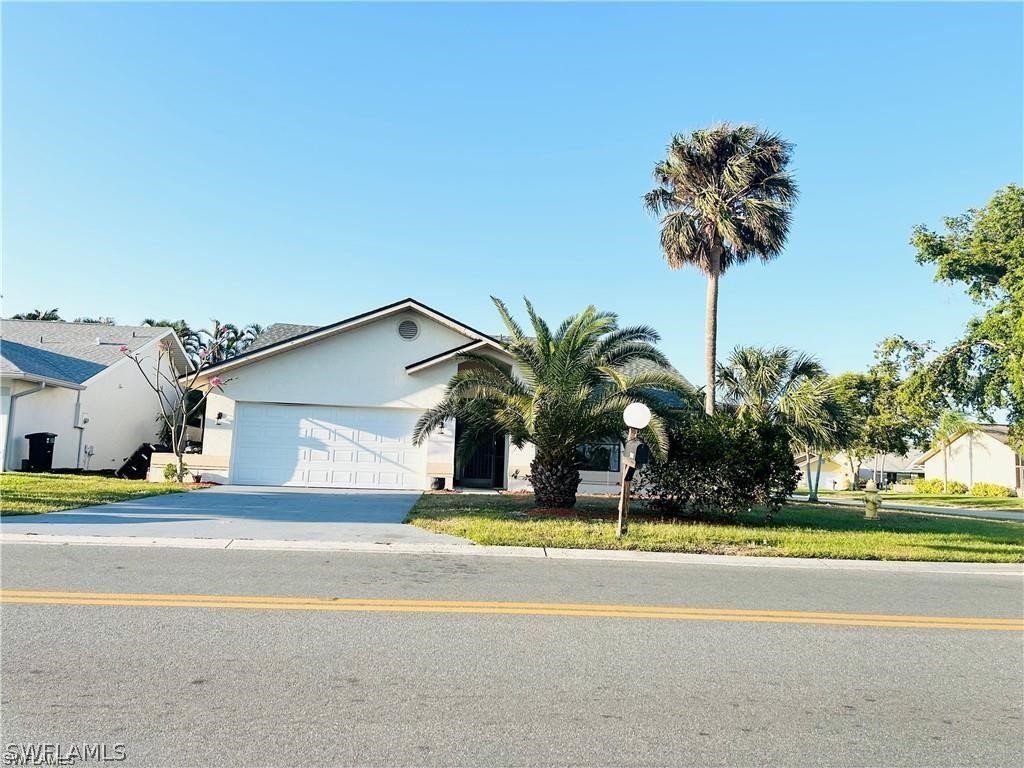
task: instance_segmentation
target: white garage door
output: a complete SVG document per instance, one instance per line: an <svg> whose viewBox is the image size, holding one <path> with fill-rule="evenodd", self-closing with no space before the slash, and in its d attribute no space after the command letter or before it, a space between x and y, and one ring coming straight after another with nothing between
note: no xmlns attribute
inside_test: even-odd
<svg viewBox="0 0 1024 768"><path fill-rule="evenodd" d="M413 428L421 412L397 409L278 405L241 403L236 407L231 479L237 484L387 489L423 489L426 471L426 447L412 445Z"/></svg>

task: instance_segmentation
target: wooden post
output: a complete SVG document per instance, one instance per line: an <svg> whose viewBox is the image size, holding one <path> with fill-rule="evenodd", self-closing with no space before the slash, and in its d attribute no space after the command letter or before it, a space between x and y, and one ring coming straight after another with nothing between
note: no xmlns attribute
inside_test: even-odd
<svg viewBox="0 0 1024 768"><path fill-rule="evenodd" d="M617 538L622 538L628 531L628 522L631 481L636 466L634 453L630 450L630 446L636 441L638 432L635 428L630 428L626 446L626 453L622 462L622 476L616 533Z"/></svg>

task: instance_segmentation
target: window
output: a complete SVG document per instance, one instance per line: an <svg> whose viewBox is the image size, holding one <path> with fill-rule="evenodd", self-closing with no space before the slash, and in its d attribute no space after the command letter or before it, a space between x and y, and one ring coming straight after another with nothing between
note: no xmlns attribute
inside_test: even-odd
<svg viewBox="0 0 1024 768"><path fill-rule="evenodd" d="M585 471L612 472L620 472L620 466L621 446L618 442L610 443L594 443L577 447L577 458L581 463L580 470Z"/></svg>

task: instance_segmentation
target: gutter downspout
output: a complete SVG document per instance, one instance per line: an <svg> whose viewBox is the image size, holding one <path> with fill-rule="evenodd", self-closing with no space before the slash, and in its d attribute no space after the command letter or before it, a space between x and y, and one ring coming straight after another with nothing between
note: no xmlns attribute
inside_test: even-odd
<svg viewBox="0 0 1024 768"><path fill-rule="evenodd" d="M72 426L79 431L78 444L76 458L76 469L81 469L82 446L85 426L78 426L81 420L81 412L80 399L82 390L78 390L76 397L75 416L75 421L78 422Z"/></svg>
<svg viewBox="0 0 1024 768"><path fill-rule="evenodd" d="M10 395L7 423L7 430L5 450L5 460L4 462L7 466L3 468L15 470L18 468L10 466L11 462L13 442L12 437L14 433L16 400L21 397L42 391L46 386L45 382L40 382L34 388Z"/></svg>

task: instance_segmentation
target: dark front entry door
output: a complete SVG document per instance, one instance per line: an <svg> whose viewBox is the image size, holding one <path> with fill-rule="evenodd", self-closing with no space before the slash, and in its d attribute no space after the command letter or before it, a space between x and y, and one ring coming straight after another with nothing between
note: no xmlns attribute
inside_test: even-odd
<svg viewBox="0 0 1024 768"><path fill-rule="evenodd" d="M461 486L485 488L503 487L505 435L495 432L483 435L479 438L476 448L468 460L461 462L457 461L456 482ZM461 431L457 422L456 427L456 442L461 439Z"/></svg>

